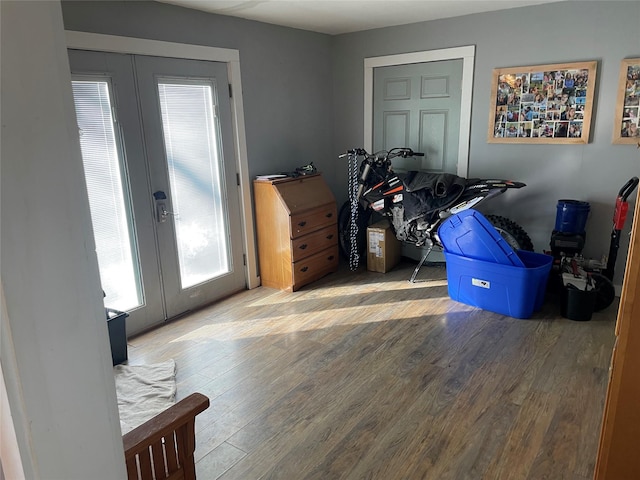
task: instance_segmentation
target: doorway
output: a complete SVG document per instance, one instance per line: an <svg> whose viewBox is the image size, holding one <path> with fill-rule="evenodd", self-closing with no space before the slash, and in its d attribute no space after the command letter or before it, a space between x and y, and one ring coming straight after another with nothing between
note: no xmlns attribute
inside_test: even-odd
<svg viewBox="0 0 640 480"><path fill-rule="evenodd" d="M462 71L460 95L459 133L457 145L454 152L457 165L454 173L466 177L468 173L469 143L470 135L471 104L473 85L473 75L475 52L475 46L465 46L452 48L377 57L364 58L364 148L371 151L376 143L374 139L374 71L379 68L417 64L423 64L427 65L431 62L437 62L461 59L462 63Z"/></svg>
<svg viewBox="0 0 640 480"><path fill-rule="evenodd" d="M459 80L459 95L454 101L460 104L456 119L439 106L427 107L426 120L432 122L432 127L425 128L427 135L420 138L420 134L414 134L415 146L425 153L426 164L410 158L406 164L398 164L398 170L421 170L444 171L464 177L468 176L471 111L475 46L465 46L444 49L366 58L364 62L364 148L369 151L386 148L386 142L411 142L410 124L406 119L412 108L418 116L416 132L420 131L419 125L422 115L420 106L414 107L401 106L388 116L390 137L385 139L383 108L378 108L380 114L375 114L375 106L383 104L385 94L398 97L419 97L418 101L450 97L450 93L458 86L451 84L446 75L433 70L434 66L449 64L455 69L462 62ZM417 261L422 259L425 249L403 243L402 254ZM387 91L379 86L384 84L384 76L400 80L413 78L414 88L409 87L412 82L392 81ZM441 262L445 259L441 252L431 252L430 261ZM435 146L430 143L438 143L437 138L442 140L441 146ZM378 77L378 90L374 86L374 79ZM457 133L457 141L450 136ZM376 115L379 119L376 127Z"/></svg>
<svg viewBox="0 0 640 480"><path fill-rule="evenodd" d="M458 163L458 153L462 68L462 59L454 59L443 61L381 67L374 68L373 129L373 151L389 150L395 147L409 147L415 151L424 153L424 157L399 158L394 160L394 169L398 172L416 170L428 171L434 173L457 173Z"/></svg>
<svg viewBox="0 0 640 480"><path fill-rule="evenodd" d="M220 63L89 51L69 51L73 90L101 277L106 306L129 312L128 333L135 333L242 289L246 286L243 262L241 219L236 177L229 93L226 66Z"/></svg>

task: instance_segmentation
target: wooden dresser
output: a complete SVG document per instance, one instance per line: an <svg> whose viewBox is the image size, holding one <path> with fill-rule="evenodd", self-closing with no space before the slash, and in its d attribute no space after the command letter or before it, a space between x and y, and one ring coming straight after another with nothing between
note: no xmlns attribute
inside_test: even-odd
<svg viewBox="0 0 640 480"><path fill-rule="evenodd" d="M272 180L254 180L255 207L261 281L264 286L290 291L295 291L327 274L337 270L338 262L337 210L334 196L320 174L292 178Z"/></svg>

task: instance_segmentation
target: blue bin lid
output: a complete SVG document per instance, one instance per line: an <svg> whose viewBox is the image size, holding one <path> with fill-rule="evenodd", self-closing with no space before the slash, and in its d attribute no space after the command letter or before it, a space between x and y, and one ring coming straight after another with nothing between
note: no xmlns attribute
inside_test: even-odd
<svg viewBox="0 0 640 480"><path fill-rule="evenodd" d="M525 265L512 248L488 220L477 210L467 209L446 219L438 229L438 235L446 252L453 253L457 255L494 263L524 267Z"/></svg>

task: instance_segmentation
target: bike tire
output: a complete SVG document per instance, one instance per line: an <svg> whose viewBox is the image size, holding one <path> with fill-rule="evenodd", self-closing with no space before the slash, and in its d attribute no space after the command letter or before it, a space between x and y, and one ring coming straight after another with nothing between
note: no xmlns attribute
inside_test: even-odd
<svg viewBox="0 0 640 480"><path fill-rule="evenodd" d="M486 217L494 227L514 250L534 251L533 244L529 236L524 229L515 222L505 217L494 215L487 215Z"/></svg>
<svg viewBox="0 0 640 480"><path fill-rule="evenodd" d="M350 202L346 201L339 210L338 223L339 249L342 256L346 259L350 259L351 243L350 235L351 225L351 207ZM361 260L366 252L366 241L367 229L371 215L371 211L363 209L359 204L358 209L358 223L357 246Z"/></svg>

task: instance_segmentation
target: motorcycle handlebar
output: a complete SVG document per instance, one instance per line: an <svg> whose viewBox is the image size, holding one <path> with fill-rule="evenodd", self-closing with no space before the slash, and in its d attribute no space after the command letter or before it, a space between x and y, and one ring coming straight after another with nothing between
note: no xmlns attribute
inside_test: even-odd
<svg viewBox="0 0 640 480"><path fill-rule="evenodd" d="M347 156L353 155L362 156L369 156L365 149L357 148L355 149L350 149L348 150L344 153L340 154L338 158L343 158Z"/></svg>
<svg viewBox="0 0 640 480"><path fill-rule="evenodd" d="M339 158L343 158L350 155L363 156L367 159L376 160L389 160L399 156L404 158L417 156L421 158L425 154L421 152L414 152L412 149L403 147L399 148L394 148L388 151L383 151L372 154L370 154L365 150L361 148L349 149L344 153L339 155Z"/></svg>

